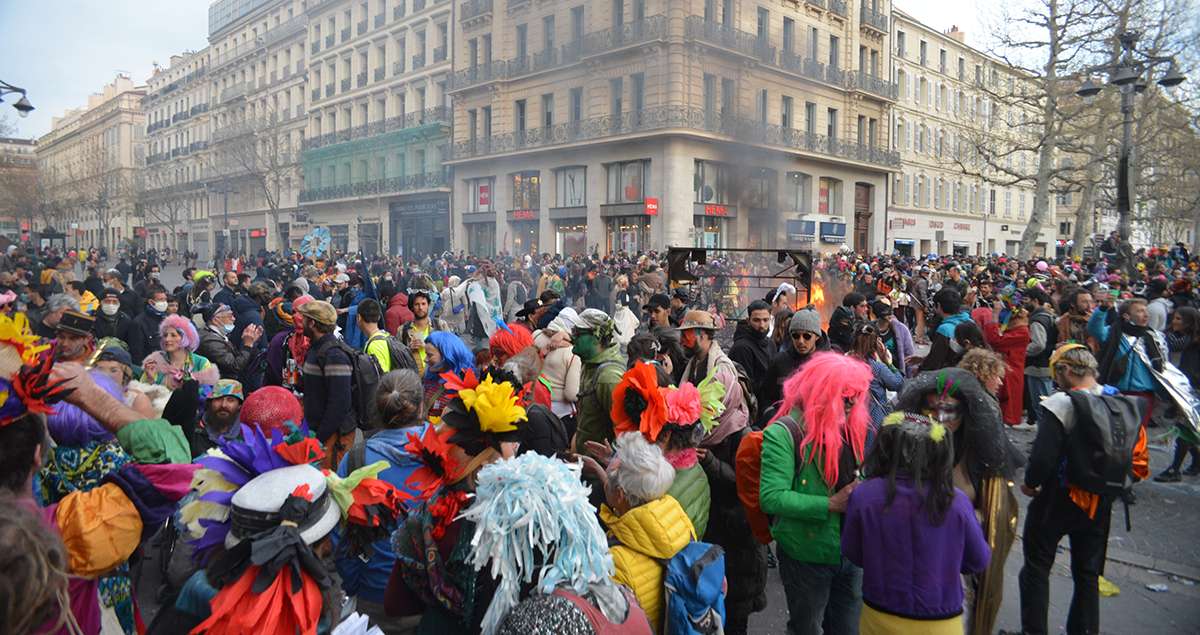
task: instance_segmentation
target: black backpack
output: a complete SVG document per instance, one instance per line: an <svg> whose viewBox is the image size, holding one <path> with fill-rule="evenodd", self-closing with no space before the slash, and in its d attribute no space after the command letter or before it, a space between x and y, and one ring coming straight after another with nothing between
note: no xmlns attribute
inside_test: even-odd
<svg viewBox="0 0 1200 635"><path fill-rule="evenodd" d="M389 353L391 365L391 370L409 369L414 371L418 370L416 362L408 348L397 338L384 331L378 331L375 336L372 336L371 340L376 339L381 335L386 337Z"/></svg>
<svg viewBox="0 0 1200 635"><path fill-rule="evenodd" d="M1075 416L1075 423L1066 440L1066 476L1068 483L1089 492L1104 496L1117 497L1125 493L1130 486L1133 463L1133 451L1137 442L1144 404L1136 398L1114 395L1095 395L1079 390L1069 392Z"/></svg>
<svg viewBox="0 0 1200 635"><path fill-rule="evenodd" d="M340 347L347 355L351 361L352 373L352 392L351 397L352 415L357 427L364 430L369 430L377 427L373 401L381 378L383 374L381 367L375 358L364 351L351 347L341 340L336 340L334 345Z"/></svg>

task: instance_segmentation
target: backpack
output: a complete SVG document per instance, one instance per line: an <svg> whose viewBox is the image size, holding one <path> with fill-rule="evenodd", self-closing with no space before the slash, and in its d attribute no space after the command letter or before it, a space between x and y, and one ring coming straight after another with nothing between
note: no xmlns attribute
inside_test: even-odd
<svg viewBox="0 0 1200 635"><path fill-rule="evenodd" d="M665 635L699 635L719 634L724 632L726 583L725 576L725 555L721 546L693 540L665 563L664 578L664 624L661 632Z"/></svg>
<svg viewBox="0 0 1200 635"><path fill-rule="evenodd" d="M1094 395L1078 390L1068 392L1075 414L1075 425L1066 438L1066 480L1070 484L1097 495L1117 497L1125 493L1131 483L1134 448L1138 441L1143 404L1131 398L1115 395Z"/></svg>
<svg viewBox="0 0 1200 635"><path fill-rule="evenodd" d="M369 430L376 427L375 410L373 402L378 385L383 374L381 367L376 359L365 351L353 348L341 340L336 340L335 345L340 347L347 355L351 361L352 373L351 379L352 387L351 401L352 415L357 427L364 430Z"/></svg>
<svg viewBox="0 0 1200 635"><path fill-rule="evenodd" d="M409 369L414 371L418 370L416 362L408 348L397 338L389 334L385 331L379 331L368 340L368 344L380 336L386 337L391 366L391 370Z"/></svg>
<svg viewBox="0 0 1200 635"><path fill-rule="evenodd" d="M751 380L747 371L738 361L730 360L736 369L738 382L749 414L748 421L753 422L757 421L759 405L757 401L757 396L753 390Z"/></svg>
<svg viewBox="0 0 1200 635"><path fill-rule="evenodd" d="M761 544L768 544L773 540L770 529L770 519L762 510L760 504L760 486L763 434L760 429L745 434L739 444L735 456L736 489L738 497L743 506L755 540ZM789 428L795 446L799 449L802 436L797 422L791 416L784 416L767 425L782 424Z"/></svg>

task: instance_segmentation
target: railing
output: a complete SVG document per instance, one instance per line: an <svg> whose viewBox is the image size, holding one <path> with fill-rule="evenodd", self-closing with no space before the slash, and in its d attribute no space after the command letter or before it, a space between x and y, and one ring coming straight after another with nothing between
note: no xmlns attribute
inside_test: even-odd
<svg viewBox="0 0 1200 635"><path fill-rule="evenodd" d="M349 78L345 78L340 81L340 89L343 93L350 89L351 81Z"/></svg>
<svg viewBox="0 0 1200 635"><path fill-rule="evenodd" d="M421 53L413 56L412 59L412 69L415 71L420 69L424 67L426 58L425 54Z"/></svg>
<svg viewBox="0 0 1200 635"><path fill-rule="evenodd" d="M805 4L811 5L822 9L826 8L825 0L804 0Z"/></svg>
<svg viewBox="0 0 1200 635"><path fill-rule="evenodd" d="M368 24L365 19L360 21L356 25L356 35L362 35L366 33Z"/></svg>
<svg viewBox="0 0 1200 635"><path fill-rule="evenodd" d="M733 50L767 63L774 63L776 50L767 40L756 35L717 23L706 20L701 16L692 16L687 18L685 25L686 37L701 40L714 45Z"/></svg>
<svg viewBox="0 0 1200 635"><path fill-rule="evenodd" d="M740 142L782 147L839 158L893 167L899 165L899 152L851 143L799 130L685 106L660 106L613 116L604 116L542 128L528 129L522 132L497 135L491 137L455 143L452 150L452 159L464 159L610 137L669 129L685 129L733 138Z"/></svg>
<svg viewBox="0 0 1200 635"><path fill-rule="evenodd" d="M208 141L198 141L190 144L189 148L189 152L196 152L204 150L208 148Z"/></svg>
<svg viewBox="0 0 1200 635"><path fill-rule="evenodd" d="M895 100L898 98L898 88L897 84L862 71L852 71L847 74L847 86L857 90L874 94L888 99Z"/></svg>
<svg viewBox="0 0 1200 635"><path fill-rule="evenodd" d="M208 112L210 107L208 103L200 103L193 106L190 111L192 116L203 113Z"/></svg>
<svg viewBox="0 0 1200 635"><path fill-rule="evenodd" d="M860 8L860 25L871 28L883 34L888 34L888 29L889 17L885 14L875 10L864 4Z"/></svg>
<svg viewBox="0 0 1200 635"><path fill-rule="evenodd" d="M844 17L848 17L847 5L845 0L827 0L829 11L837 15Z"/></svg>
<svg viewBox="0 0 1200 635"><path fill-rule="evenodd" d="M185 120L191 117L190 111L181 111L173 115L171 119L172 124Z"/></svg>
<svg viewBox="0 0 1200 635"><path fill-rule="evenodd" d="M249 82L243 82L229 87L222 91L220 101L223 103L245 96L249 89Z"/></svg>
<svg viewBox="0 0 1200 635"><path fill-rule="evenodd" d="M447 56L447 45L443 45L433 49L433 63L441 62L446 60Z"/></svg>
<svg viewBox="0 0 1200 635"><path fill-rule="evenodd" d="M483 16L489 14L493 11L493 0L470 0L461 4L459 14L461 22L470 21Z"/></svg>
<svg viewBox="0 0 1200 635"><path fill-rule="evenodd" d="M364 71L361 72L356 75L356 87L360 88L365 86L367 83L367 73Z"/></svg>
<svg viewBox="0 0 1200 635"><path fill-rule="evenodd" d="M274 28L267 31L263 37L263 41L262 46L269 47L277 43L302 32L307 31L307 19L303 16L298 16L287 21Z"/></svg>
<svg viewBox="0 0 1200 635"><path fill-rule="evenodd" d="M666 20L664 16L652 16L642 20L625 24L620 27L588 34L581 40L568 43L557 49L550 49L531 56L509 60L497 60L459 71L450 76L449 90L459 90L490 82L516 78L531 73L540 72L556 66L575 63L584 57L664 38L666 34Z"/></svg>
<svg viewBox="0 0 1200 635"><path fill-rule="evenodd" d="M444 172L432 172L350 184L337 185L304 190L300 193L299 202L304 203L316 201L389 194L410 191L450 187L450 180Z"/></svg>
<svg viewBox="0 0 1200 635"><path fill-rule="evenodd" d="M310 150L332 145L376 136L401 130L434 124L449 124L453 118L449 107L439 106L390 118L385 120L305 139L302 143L302 150Z"/></svg>
<svg viewBox="0 0 1200 635"><path fill-rule="evenodd" d="M373 80L377 82L383 80L385 76L385 68L380 67L374 69L373 74Z"/></svg>

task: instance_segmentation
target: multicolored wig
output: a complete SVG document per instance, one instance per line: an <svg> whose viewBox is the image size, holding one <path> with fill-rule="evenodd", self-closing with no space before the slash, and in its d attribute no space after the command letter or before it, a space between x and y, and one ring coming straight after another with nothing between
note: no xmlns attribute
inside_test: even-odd
<svg viewBox="0 0 1200 635"><path fill-rule="evenodd" d="M457 335L446 331L434 331L426 338L426 343L434 346L442 356L443 360L437 369L430 367L426 369L426 378L437 377L446 372L450 372L462 376L466 371L475 369L474 355Z"/></svg>
<svg viewBox="0 0 1200 635"><path fill-rule="evenodd" d="M194 352L198 347L199 341L199 337L195 327L191 321L179 315L169 315L164 318L159 327L159 333L160 337L169 330L175 330L181 337L181 345L190 352Z"/></svg>
<svg viewBox="0 0 1200 635"><path fill-rule="evenodd" d="M862 462L867 428L870 420L867 401L867 393L873 376L870 367L864 362L838 353L818 352L800 370L792 375L783 384L783 398L773 421L798 410L804 431L802 446L812 446L811 460L821 460L820 469L827 484L831 489L838 481L838 462L843 443L849 440L856 460ZM852 403L848 416L846 409L847 401Z"/></svg>

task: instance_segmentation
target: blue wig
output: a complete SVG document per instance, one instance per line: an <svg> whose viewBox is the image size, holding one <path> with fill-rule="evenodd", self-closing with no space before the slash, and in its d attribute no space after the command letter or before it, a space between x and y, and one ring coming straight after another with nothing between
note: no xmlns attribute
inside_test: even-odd
<svg viewBox="0 0 1200 635"><path fill-rule="evenodd" d="M448 371L460 375L469 369L474 369L474 355L461 339L456 335L447 331L434 331L426 338L426 343L433 345L442 355L443 361L437 368L427 367L426 376L431 378Z"/></svg>

